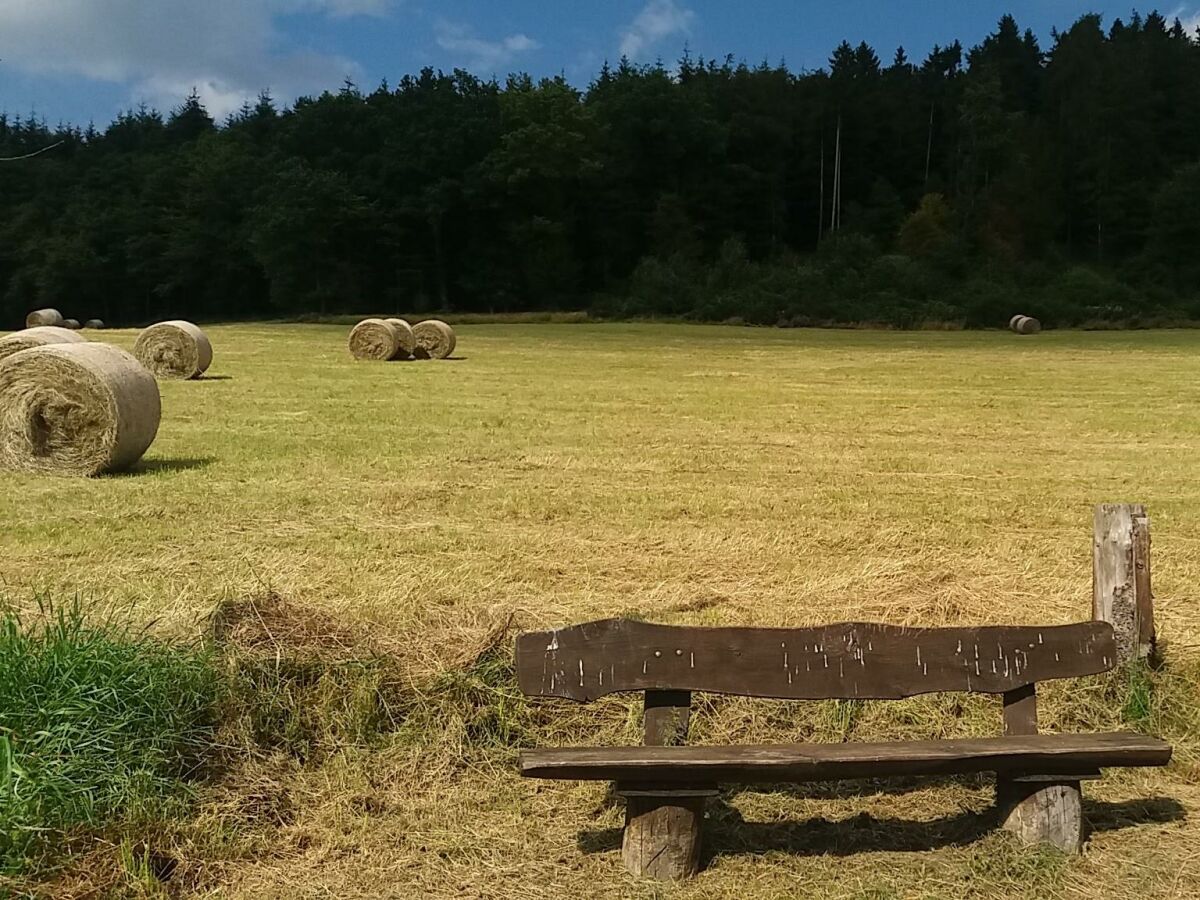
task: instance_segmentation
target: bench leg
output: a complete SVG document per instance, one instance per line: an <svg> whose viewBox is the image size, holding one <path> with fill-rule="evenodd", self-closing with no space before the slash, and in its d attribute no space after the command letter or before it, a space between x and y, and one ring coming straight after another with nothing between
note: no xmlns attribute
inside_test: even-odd
<svg viewBox="0 0 1200 900"><path fill-rule="evenodd" d="M1079 853L1082 847L1082 799L1079 780L1052 781L1014 781L1001 778L997 783L997 802L1003 828L1015 834L1027 844L1048 843L1066 852Z"/></svg>
<svg viewBox="0 0 1200 900"><path fill-rule="evenodd" d="M627 869L636 876L666 881L683 880L697 873L699 867L706 798L714 792L665 792L660 794L639 791L626 794L626 821L624 830L622 856Z"/></svg>

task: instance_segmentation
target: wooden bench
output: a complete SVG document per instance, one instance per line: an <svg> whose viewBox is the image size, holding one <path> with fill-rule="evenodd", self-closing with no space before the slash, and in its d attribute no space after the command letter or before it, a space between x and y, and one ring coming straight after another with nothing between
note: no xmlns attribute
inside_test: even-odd
<svg viewBox="0 0 1200 900"><path fill-rule="evenodd" d="M1030 842L1045 841L1075 852L1082 844L1081 780L1097 778L1106 766L1165 766L1172 748L1160 739L1134 734L1037 734L1036 685L1040 681L1093 675L1114 668L1116 653L1111 625L1099 622L1044 627L908 628L855 622L803 629L678 627L612 619L518 636L516 658L520 687L526 695L588 702L615 692L644 691L644 745L634 747L541 749L521 753L520 772L525 777L612 781L627 803L622 858L633 873L661 879L681 879L698 871L705 802L721 783L770 783L994 772L997 776L997 804L1003 826ZM985 738L875 743L684 746L694 691L776 699L899 699L932 692L977 692L1003 695L1003 736Z"/></svg>

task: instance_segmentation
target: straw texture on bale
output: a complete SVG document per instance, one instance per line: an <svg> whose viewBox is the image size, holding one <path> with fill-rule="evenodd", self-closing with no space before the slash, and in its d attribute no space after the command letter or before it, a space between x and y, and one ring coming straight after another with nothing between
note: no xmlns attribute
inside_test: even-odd
<svg viewBox="0 0 1200 900"><path fill-rule="evenodd" d="M200 377L211 365L213 354L211 342L202 330L190 322L179 320L172 320L153 325L143 331L135 341L134 354L141 363L155 375L162 378L191 379Z"/></svg>
<svg viewBox="0 0 1200 900"><path fill-rule="evenodd" d="M88 329L101 330L106 327L104 321L97 319L89 319L84 324L84 328Z"/></svg>
<svg viewBox="0 0 1200 900"><path fill-rule="evenodd" d="M1015 329L1016 333L1020 335L1034 335L1040 333L1041 327L1039 320L1026 316L1022 316L1016 324Z"/></svg>
<svg viewBox="0 0 1200 900"><path fill-rule="evenodd" d="M52 326L40 326L13 333L0 339L0 360L21 351L46 345L83 343L86 339L73 331L62 327Z"/></svg>
<svg viewBox="0 0 1200 900"><path fill-rule="evenodd" d="M369 318L358 323L352 330L349 337L349 350L355 359L366 360L387 361L396 357L399 346L399 338L396 328L386 320L375 318Z"/></svg>
<svg viewBox="0 0 1200 900"><path fill-rule="evenodd" d="M1024 314L1018 314L1011 317L1009 324L1010 330L1016 331L1016 326L1020 319L1025 318Z"/></svg>
<svg viewBox="0 0 1200 900"><path fill-rule="evenodd" d="M394 359L410 359L416 347L416 342L412 327L405 319L389 318L384 321L392 325L397 334L398 348Z"/></svg>
<svg viewBox="0 0 1200 900"><path fill-rule="evenodd" d="M79 330L82 328L82 324L76 319L65 319L62 326L71 330Z"/></svg>
<svg viewBox="0 0 1200 900"><path fill-rule="evenodd" d="M26 350L0 361L0 467L27 472L83 476L91 476L129 468L141 458L156 438L161 417L160 394L154 377L130 354L109 344L85 343L49 345Z"/></svg>
<svg viewBox="0 0 1200 900"><path fill-rule="evenodd" d="M414 356L420 359L445 359L453 353L456 345L456 337L452 328L446 323L439 320L426 320L413 327L416 344Z"/></svg>
<svg viewBox="0 0 1200 900"><path fill-rule="evenodd" d="M40 326L62 326L64 322L64 318L58 310L47 308L30 312L26 318L26 327L29 328Z"/></svg>

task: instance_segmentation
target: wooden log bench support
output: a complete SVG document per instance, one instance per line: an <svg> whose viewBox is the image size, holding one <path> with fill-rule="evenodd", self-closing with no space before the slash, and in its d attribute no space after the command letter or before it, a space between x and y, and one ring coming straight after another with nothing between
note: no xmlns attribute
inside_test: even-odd
<svg viewBox="0 0 1200 900"><path fill-rule="evenodd" d="M525 695L588 702L616 692L644 691L644 745L633 747L581 747L524 751L520 758L521 775L535 778L612 781L627 804L622 857L632 873L661 880L680 880L696 873L700 865L705 804L721 783L773 783L994 772L997 777L997 809L1001 825L1028 842L1045 842L1076 853L1083 841L1081 781L1097 778L1105 767L1162 766L1170 760L1171 747L1160 739L1136 734L1038 734L1036 683L1097 674L1115 667L1117 654L1112 626L1102 621L1069 625L921 629L851 622L807 629L678 627L612 619L518 636L516 659L520 686ZM779 699L900 699L932 692L978 692L1002 696L1003 734L995 737L874 743L687 746L692 692Z"/></svg>

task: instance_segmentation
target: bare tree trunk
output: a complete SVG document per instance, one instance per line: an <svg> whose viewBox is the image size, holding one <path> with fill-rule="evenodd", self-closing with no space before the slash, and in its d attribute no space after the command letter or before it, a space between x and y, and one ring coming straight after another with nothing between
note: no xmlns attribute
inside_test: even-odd
<svg viewBox="0 0 1200 900"><path fill-rule="evenodd" d="M927 193L930 173L933 135L935 101L931 101L927 140L927 148L924 177L924 189Z"/></svg>
<svg viewBox="0 0 1200 900"><path fill-rule="evenodd" d="M818 228L818 245L823 238L824 228L824 208L825 186L824 177L825 173L824 142L824 133L822 129L820 149L819 182L820 180L819 193Z"/></svg>
<svg viewBox="0 0 1200 900"><path fill-rule="evenodd" d="M833 193L831 209L831 218L830 233L836 232L840 226L841 176L842 163L841 148L841 138L842 122L840 113L838 119L835 146L834 174L833 179Z"/></svg>
<svg viewBox="0 0 1200 900"><path fill-rule="evenodd" d="M434 246L435 272L439 303L439 309L444 311L449 308L442 237L442 225L441 216L431 219L432 234Z"/></svg>

